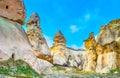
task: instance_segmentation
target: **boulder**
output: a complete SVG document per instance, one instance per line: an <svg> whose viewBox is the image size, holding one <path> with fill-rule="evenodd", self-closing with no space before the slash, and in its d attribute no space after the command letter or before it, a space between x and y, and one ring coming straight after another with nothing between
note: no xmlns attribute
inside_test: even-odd
<svg viewBox="0 0 120 78"><path fill-rule="evenodd" d="M4 17L11 20L18 22L19 24L23 24L26 16L25 12L25 8L24 5L23 0L0 0L0 16Z"/></svg>

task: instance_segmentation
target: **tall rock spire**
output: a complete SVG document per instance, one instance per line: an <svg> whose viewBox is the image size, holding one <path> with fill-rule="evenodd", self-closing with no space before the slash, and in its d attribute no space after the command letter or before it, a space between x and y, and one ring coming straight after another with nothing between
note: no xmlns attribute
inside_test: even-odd
<svg viewBox="0 0 120 78"><path fill-rule="evenodd" d="M26 22L27 26L31 26L32 25L38 27L36 28L40 28L40 17L39 16L36 12L34 13L33 14L27 22L27 24Z"/></svg>
<svg viewBox="0 0 120 78"><path fill-rule="evenodd" d="M23 24L26 16L25 9L24 5L23 0L0 0L0 16L4 17L11 20L15 21L21 24Z"/></svg>
<svg viewBox="0 0 120 78"><path fill-rule="evenodd" d="M27 26L27 35L32 46L35 51L39 54L40 53L48 55L50 55L50 51L46 41L42 33L42 31L40 27L40 21L39 17L37 13L34 13L30 18L26 24Z"/></svg>
<svg viewBox="0 0 120 78"><path fill-rule="evenodd" d="M55 45L62 44L66 45L66 40L61 31L59 30L56 34L54 38Z"/></svg>

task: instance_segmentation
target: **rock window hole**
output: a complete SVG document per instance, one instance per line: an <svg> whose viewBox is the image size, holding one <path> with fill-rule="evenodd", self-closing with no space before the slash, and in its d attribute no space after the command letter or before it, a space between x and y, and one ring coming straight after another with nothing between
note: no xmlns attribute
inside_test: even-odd
<svg viewBox="0 0 120 78"><path fill-rule="evenodd" d="M7 4L6 9L8 9L9 8Z"/></svg>

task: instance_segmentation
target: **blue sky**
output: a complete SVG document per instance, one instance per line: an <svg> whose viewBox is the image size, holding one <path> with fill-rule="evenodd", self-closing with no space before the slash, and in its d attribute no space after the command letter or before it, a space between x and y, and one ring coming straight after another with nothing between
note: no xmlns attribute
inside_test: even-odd
<svg viewBox="0 0 120 78"><path fill-rule="evenodd" d="M52 40L54 36L58 30L61 30L65 37L67 41L67 46L75 48L79 48L83 47L83 40L87 39L90 32L94 32L94 33L96 37L99 31L101 26L108 23L109 21L120 18L120 0L28 0L24 0L25 5L27 13L27 17L26 20L35 12L37 12L39 14L40 18L41 26L43 33L46 38L49 45L50 46L53 44Z"/></svg>

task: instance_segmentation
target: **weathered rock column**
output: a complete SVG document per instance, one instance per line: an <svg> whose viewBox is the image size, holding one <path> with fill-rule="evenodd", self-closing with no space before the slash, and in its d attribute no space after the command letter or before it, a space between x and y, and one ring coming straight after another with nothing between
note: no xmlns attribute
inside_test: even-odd
<svg viewBox="0 0 120 78"><path fill-rule="evenodd" d="M51 53L53 57L53 63L56 64L62 65L66 65L67 59L65 54L66 46L66 40L61 32L62 31L58 31L54 38L55 45L52 47L51 48Z"/></svg>
<svg viewBox="0 0 120 78"><path fill-rule="evenodd" d="M86 51L86 55L85 62L83 68L84 71L95 71L96 67L97 62L96 64L97 57L97 53L95 51L95 46L96 42L94 37L94 33L90 33L88 40L84 40L85 44Z"/></svg>

